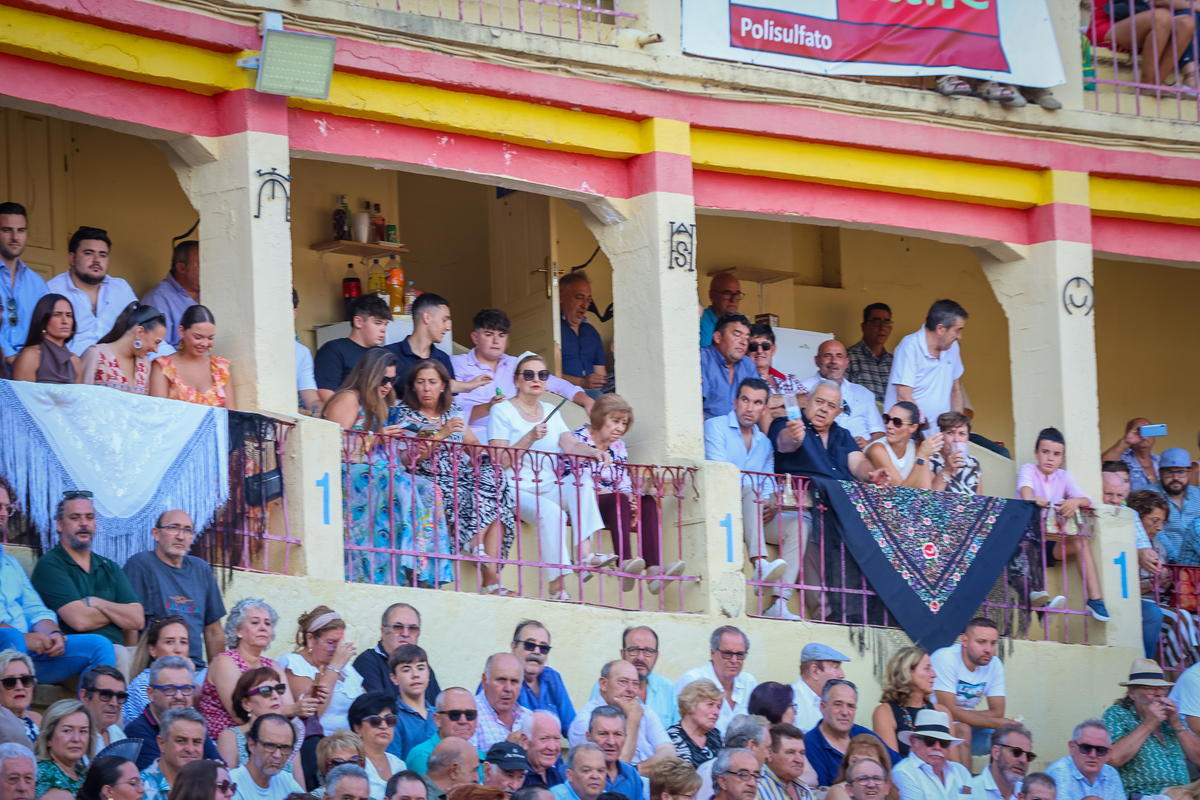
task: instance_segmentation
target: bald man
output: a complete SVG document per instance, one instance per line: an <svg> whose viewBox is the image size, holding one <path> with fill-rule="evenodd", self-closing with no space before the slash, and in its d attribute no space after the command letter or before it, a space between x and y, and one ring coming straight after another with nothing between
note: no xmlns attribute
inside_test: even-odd
<svg viewBox="0 0 1200 800"><path fill-rule="evenodd" d="M429 759L427 772L423 777L427 787L429 800L444 800L450 791L459 785L479 783L479 762L478 751L466 741L455 738L448 738L441 741L434 749Z"/></svg>
<svg viewBox="0 0 1200 800"><path fill-rule="evenodd" d="M700 330L700 347L711 346L717 320L727 314L737 314L741 298L744 296L740 289L740 282L732 272L724 272L713 277L709 290L710 306L705 309L701 317Z"/></svg>
<svg viewBox="0 0 1200 800"><path fill-rule="evenodd" d="M519 698L524 679L524 670L520 661L510 653L497 653L487 660L481 680L481 688L475 698L478 711L477 728L470 741L481 751L486 752L496 742L507 740L519 744L519 726L522 718L531 711L519 705Z"/></svg>
<svg viewBox="0 0 1200 800"><path fill-rule="evenodd" d="M846 348L839 342L833 339L822 342L814 359L818 369L818 374L802 382L802 386L810 393L821 380L833 381L841 388L843 412L837 417L837 424L849 431L860 448L864 449L872 441L884 436L884 425L872 391L845 378L845 374L849 364Z"/></svg>

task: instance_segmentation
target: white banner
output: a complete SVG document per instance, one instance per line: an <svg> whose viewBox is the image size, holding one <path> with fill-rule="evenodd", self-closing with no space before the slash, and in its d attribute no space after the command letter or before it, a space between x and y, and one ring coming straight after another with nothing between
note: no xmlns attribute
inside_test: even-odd
<svg viewBox="0 0 1200 800"><path fill-rule="evenodd" d="M839 76L931 76L952 75L993 80L1028 87L1048 87L1066 83L1046 0L682 0L683 48L688 54L773 67Z"/></svg>

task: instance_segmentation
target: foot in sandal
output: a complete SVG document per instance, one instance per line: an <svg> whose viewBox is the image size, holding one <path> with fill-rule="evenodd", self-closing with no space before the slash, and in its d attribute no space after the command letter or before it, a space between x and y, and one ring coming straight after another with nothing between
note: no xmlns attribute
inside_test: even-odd
<svg viewBox="0 0 1200 800"><path fill-rule="evenodd" d="M971 86L963 79L957 76L949 75L937 78L935 86L935 90L939 93L946 96L968 96L972 94Z"/></svg>

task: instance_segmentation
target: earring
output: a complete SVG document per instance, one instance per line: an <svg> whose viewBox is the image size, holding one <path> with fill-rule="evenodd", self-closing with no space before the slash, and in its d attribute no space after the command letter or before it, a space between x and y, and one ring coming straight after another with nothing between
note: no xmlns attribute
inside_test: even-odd
<svg viewBox="0 0 1200 800"><path fill-rule="evenodd" d="M133 344L133 345L136 350L140 350L142 348L142 344L141 340L137 339L136 338Z"/></svg>

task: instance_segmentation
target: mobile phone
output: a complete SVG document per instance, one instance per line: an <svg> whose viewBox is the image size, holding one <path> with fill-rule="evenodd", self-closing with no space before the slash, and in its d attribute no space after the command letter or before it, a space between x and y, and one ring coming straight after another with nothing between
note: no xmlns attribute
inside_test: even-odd
<svg viewBox="0 0 1200 800"><path fill-rule="evenodd" d="M1141 436L1146 438L1159 437L1167 436L1167 424L1152 424L1146 425L1140 427L1139 432Z"/></svg>

